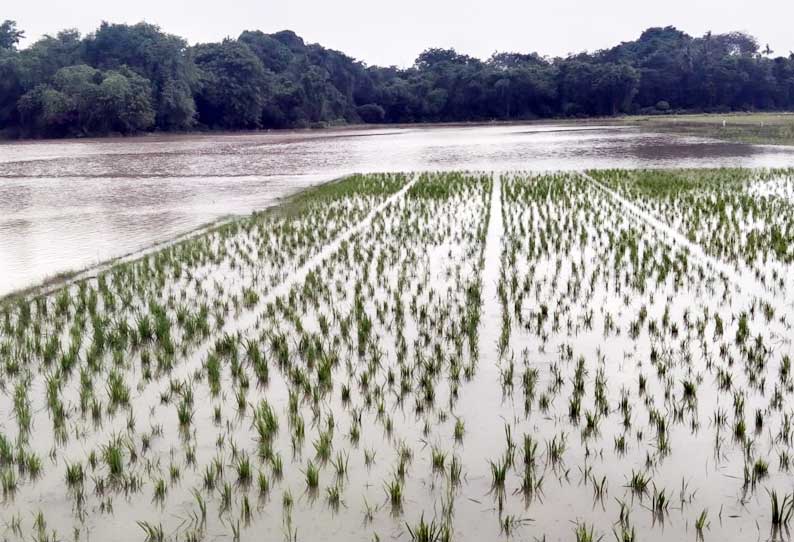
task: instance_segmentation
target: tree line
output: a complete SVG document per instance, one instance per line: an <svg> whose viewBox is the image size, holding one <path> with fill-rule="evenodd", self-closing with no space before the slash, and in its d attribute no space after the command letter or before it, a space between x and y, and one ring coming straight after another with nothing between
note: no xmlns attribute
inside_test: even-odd
<svg viewBox="0 0 794 542"><path fill-rule="evenodd" d="M186 40L145 22L133 25L104 23L94 32L83 37L77 30L63 30L20 49L24 33L10 19L0 25L0 131L11 137L60 137L203 129L243 129L316 127L349 123L392 123L509 120L685 111L784 110L794 107L794 53L781 57L745 33L711 34L695 38L673 27L646 29L638 39L603 50L553 59L534 53L496 53L485 61L448 49L428 49L408 68L369 66L342 53L306 42L290 30L271 34L246 30L238 38L190 46Z"/></svg>

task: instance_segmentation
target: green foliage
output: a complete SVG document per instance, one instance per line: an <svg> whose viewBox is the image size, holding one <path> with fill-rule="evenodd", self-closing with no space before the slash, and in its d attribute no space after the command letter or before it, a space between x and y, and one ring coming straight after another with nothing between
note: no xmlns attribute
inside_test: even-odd
<svg viewBox="0 0 794 542"><path fill-rule="evenodd" d="M21 97L18 104L22 124L33 133L48 135L89 135L116 132L127 134L145 130L154 125L154 112L151 101L149 81L126 68L104 72L83 64L61 68L55 73L51 84L39 85Z"/></svg>
<svg viewBox="0 0 794 542"><path fill-rule="evenodd" d="M68 136L134 133L154 129L167 131L186 130L196 126L227 129L310 127L360 122L384 123L456 121L644 113L652 115L683 111L723 111L757 109L790 109L793 105L794 57L773 58L770 51L761 52L754 37L737 33L692 37L672 27L646 29L639 38L605 50L552 59L537 54L497 53L485 61L447 49L432 48L421 53L412 67L406 69L369 67L339 52L305 42L293 32L244 31L238 38L189 47L186 41L146 22L133 25L102 23L94 33L82 38L76 30L65 30L53 36L47 35L21 51L16 46L24 35L12 20L0 24L0 126L24 136Z"/></svg>
<svg viewBox="0 0 794 542"><path fill-rule="evenodd" d="M125 66L149 81L151 85L152 101L158 128L169 130L181 130L189 128L194 124L196 113L194 95L198 88L198 72L189 55L186 41L180 37L164 33L155 25L141 23L133 25L103 23L95 33L84 40L85 60L89 65L108 70L117 70Z"/></svg>
<svg viewBox="0 0 794 542"><path fill-rule="evenodd" d="M237 41L227 39L218 44L205 44L195 47L194 59L200 71L201 84L197 99L202 122L210 126L225 128L247 128L258 127L264 102L265 86L265 72L261 63L248 46Z"/></svg>
<svg viewBox="0 0 794 542"><path fill-rule="evenodd" d="M15 47L24 36L24 32L17 29L15 21L9 20L5 20L0 26L0 49L11 49Z"/></svg>

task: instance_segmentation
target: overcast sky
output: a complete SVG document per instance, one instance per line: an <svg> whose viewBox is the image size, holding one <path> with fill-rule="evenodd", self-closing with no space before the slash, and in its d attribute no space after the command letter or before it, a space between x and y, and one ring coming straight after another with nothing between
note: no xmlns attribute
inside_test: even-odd
<svg viewBox="0 0 794 542"><path fill-rule="evenodd" d="M755 34L762 46L768 43L777 54L788 55L794 48L794 0L588 0L393 0L386 2L375 0L154 0L8 0L0 13L0 19L13 18L27 34L26 44L47 33L73 27L84 33L91 32L102 21L134 23L143 20L160 25L165 31L185 37L190 43L216 41L228 36L236 37L243 29L261 29L267 33L290 28L306 39L344 52L369 64L407 66L427 47L454 47L460 52L485 58L495 51L539 52L544 55L563 56L570 52L591 51L636 38L646 27L673 25L693 35L701 35L710 29L717 33L739 30Z"/></svg>

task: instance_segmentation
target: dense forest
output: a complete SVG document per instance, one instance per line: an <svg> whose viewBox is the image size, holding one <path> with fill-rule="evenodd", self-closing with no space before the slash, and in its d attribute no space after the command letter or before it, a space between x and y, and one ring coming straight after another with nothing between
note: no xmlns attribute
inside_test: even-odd
<svg viewBox="0 0 794 542"><path fill-rule="evenodd" d="M290 30L271 34L246 30L236 39L190 46L185 40L146 23L133 25L104 23L94 32L83 37L75 30L65 30L22 48L18 46L25 33L12 20L0 24L0 132L10 137L53 137L206 129L238 129L316 127L348 123L392 123L499 120L691 111L767 110L794 108L794 54L779 56L744 33L710 34L695 38L672 27L646 29L638 39L596 52L551 59L535 53L497 53L485 61L461 54L452 49L428 49L408 68L368 66L341 53L303 40Z"/></svg>

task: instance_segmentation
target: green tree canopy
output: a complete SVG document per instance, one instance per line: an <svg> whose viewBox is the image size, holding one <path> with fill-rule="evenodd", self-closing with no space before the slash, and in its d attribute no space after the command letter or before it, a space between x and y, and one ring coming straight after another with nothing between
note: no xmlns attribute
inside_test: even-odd
<svg viewBox="0 0 794 542"><path fill-rule="evenodd" d="M5 20L0 26L0 49L14 49L23 37L24 39L24 31L17 29L17 22L10 20Z"/></svg>
<svg viewBox="0 0 794 542"><path fill-rule="evenodd" d="M154 124L155 116L151 101L150 82L125 67L118 70L101 71L86 65L64 67L56 73L51 84L38 85L20 98L19 107L23 125L28 129L50 135L93 135L114 132L125 134L138 132L148 129Z"/></svg>
<svg viewBox="0 0 794 542"><path fill-rule="evenodd" d="M260 126L267 83L264 66L247 45L238 41L226 39L222 43L198 45L193 49L193 57L199 70L200 86L197 97L198 110L202 122L209 126L223 128L255 128Z"/></svg>
<svg viewBox="0 0 794 542"><path fill-rule="evenodd" d="M500 52L483 61L452 49L428 48L408 68L368 66L342 53L304 40L289 30L269 34L255 30L241 32L240 37L191 47L182 39L145 22L132 25L103 22L96 31L84 37L72 29L45 36L21 50L17 47L23 34L12 20L0 25L0 131L31 136L47 136L187 130L197 125L203 128L237 129L306 127L358 122L387 123L461 121L674 112L790 109L794 107L794 55L775 57L768 47L762 49L755 37L736 32L693 37L671 26L646 29L638 38L604 50L549 59L536 53Z"/></svg>

